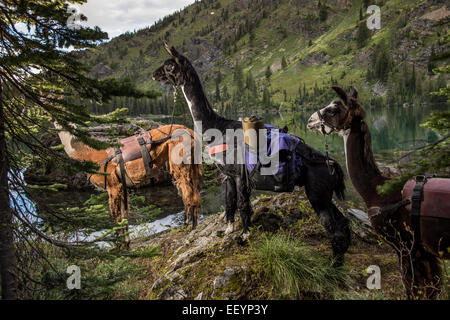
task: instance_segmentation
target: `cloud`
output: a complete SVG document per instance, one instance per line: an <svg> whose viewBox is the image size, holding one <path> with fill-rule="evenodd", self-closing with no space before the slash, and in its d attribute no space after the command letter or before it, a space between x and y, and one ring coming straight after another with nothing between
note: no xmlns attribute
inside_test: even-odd
<svg viewBox="0 0 450 320"><path fill-rule="evenodd" d="M107 32L110 38L115 37L127 31L132 31L152 25L155 21L184 7L194 2L194 0L111 0L107 1L101 0L88 0L87 3L80 7L80 12L84 14L88 19L86 24L91 27L95 26L99 26L103 31Z"/></svg>

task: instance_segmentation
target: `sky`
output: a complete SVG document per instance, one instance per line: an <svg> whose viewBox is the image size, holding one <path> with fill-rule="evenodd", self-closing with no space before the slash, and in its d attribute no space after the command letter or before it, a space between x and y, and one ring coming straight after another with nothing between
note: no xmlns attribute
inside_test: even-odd
<svg viewBox="0 0 450 320"><path fill-rule="evenodd" d="M159 19L194 2L194 0L104 0L88 0L88 2L79 8L80 12L88 18L87 25L92 27L99 26L103 31L107 32L110 38L115 37L127 31L134 31L151 25Z"/></svg>

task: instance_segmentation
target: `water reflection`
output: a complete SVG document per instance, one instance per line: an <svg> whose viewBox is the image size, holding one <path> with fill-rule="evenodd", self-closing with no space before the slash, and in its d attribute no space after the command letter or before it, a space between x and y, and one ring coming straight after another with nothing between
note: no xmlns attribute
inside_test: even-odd
<svg viewBox="0 0 450 320"><path fill-rule="evenodd" d="M366 108L367 114L366 122L368 123L371 132L372 142L372 148L377 161L390 162L395 158L394 151L407 150L423 146L424 144L436 141L438 137L434 131L420 126L428 117L433 109L426 106L412 106L407 108ZM322 134L307 129L307 121L315 110L307 110L309 111L297 112L293 118L292 113L286 112L281 115L277 114L266 114L263 116L266 122L279 126L288 125L290 133L294 134L304 139L307 144L320 151L324 152L324 144L325 140ZM343 140L339 135L334 134L327 137L328 141L330 153L342 166L346 173L345 158ZM363 201L352 185L346 172L347 199L352 200L357 205L363 206Z"/></svg>
<svg viewBox="0 0 450 320"><path fill-rule="evenodd" d="M407 108L367 108L367 116L366 120L370 128L372 137L372 147L375 154L381 153L389 151L405 150L421 146L428 142L436 141L438 138L434 132L429 129L420 126L431 112L431 108L424 106L412 106ZM292 121L292 114L286 112L281 115L277 114L266 114L264 117L266 122L281 126L286 124L289 126L290 132L303 138L311 146L319 150L323 150L324 142L323 137L319 134L308 130L306 125L309 118L314 111L309 110L295 113L294 121ZM336 135L333 135L329 137L330 150L339 153L343 152L343 139Z"/></svg>

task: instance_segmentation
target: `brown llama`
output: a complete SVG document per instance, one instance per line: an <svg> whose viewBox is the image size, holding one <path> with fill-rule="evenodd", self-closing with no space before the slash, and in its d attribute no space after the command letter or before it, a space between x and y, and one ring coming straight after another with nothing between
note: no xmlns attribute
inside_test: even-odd
<svg viewBox="0 0 450 320"><path fill-rule="evenodd" d="M168 163L169 171L182 198L185 208L185 223L192 219L193 228L197 226L198 215L201 205L199 189L199 182L201 174L201 165L194 164L195 145L194 132L183 125L167 125L145 132L145 138L149 139L146 145L149 157L140 155L138 143L124 144L121 148L122 153L118 155L114 154L114 149L96 150L76 140L76 137L65 131L59 125L55 124L61 141L67 154L72 158L82 161L89 161L99 164L99 172L107 174L93 174L89 176L89 181L96 186L107 191L109 198L110 214L117 223L129 217L128 196L125 192L128 188L135 188L148 185L152 179L157 179ZM125 247L129 248L128 226L118 234L125 237ZM124 160L124 167L125 171L122 175L120 162L117 156L122 156ZM125 141L136 141L139 137L124 138ZM127 146L131 146L131 151L127 152ZM146 164L144 159L149 159L150 163ZM184 154L184 150L189 151Z"/></svg>
<svg viewBox="0 0 450 320"><path fill-rule="evenodd" d="M371 137L368 125L365 121L366 111L358 101L358 91L352 86L348 95L341 87L332 87L340 99L333 101L327 106L313 114L308 121L308 128L326 134L336 133L343 136L348 174L353 185L363 199L369 211L369 216L372 226L397 253L404 285L409 299L437 299L441 291L441 267L440 258L448 259L449 252L440 255L437 243L442 244L445 250L449 243L448 230L448 221L427 229L421 229L421 241L418 241L414 231L410 212L403 206L402 195L400 191L385 195L380 195L377 191L377 186L383 185L389 178L383 176L376 164L371 147Z"/></svg>

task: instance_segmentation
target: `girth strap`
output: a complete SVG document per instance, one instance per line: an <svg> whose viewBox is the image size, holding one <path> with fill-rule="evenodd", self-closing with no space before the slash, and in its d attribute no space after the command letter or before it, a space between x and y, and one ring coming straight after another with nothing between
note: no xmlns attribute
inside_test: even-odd
<svg viewBox="0 0 450 320"><path fill-rule="evenodd" d="M411 207L411 220L414 231L415 241L416 246L420 241L421 234L420 225L420 215L421 203L423 200L423 192L424 186L429 179L436 176L433 174L426 174L424 175L416 176L415 181L416 179L416 184L413 190L412 196L411 198L412 202Z"/></svg>
<svg viewBox="0 0 450 320"><path fill-rule="evenodd" d="M103 168L104 174L104 187L106 191L107 185L107 177L106 173L107 171L107 167L109 163L114 157L115 156L111 156L109 157L105 160L100 163L100 165L104 165L104 170Z"/></svg>
<svg viewBox="0 0 450 320"><path fill-rule="evenodd" d="M121 174L121 180L124 194L123 198L124 200L125 210L128 210L128 198L127 187L125 165L123 158L122 153L119 147L115 147L115 153L117 160L119 163Z"/></svg>
<svg viewBox="0 0 450 320"><path fill-rule="evenodd" d="M139 137L137 140L139 144L142 156L147 178L151 183L151 170L150 165L152 161L151 157L150 156L149 151L147 148L147 144L143 138L144 137ZM148 143L151 144L151 142L152 144L151 137Z"/></svg>

